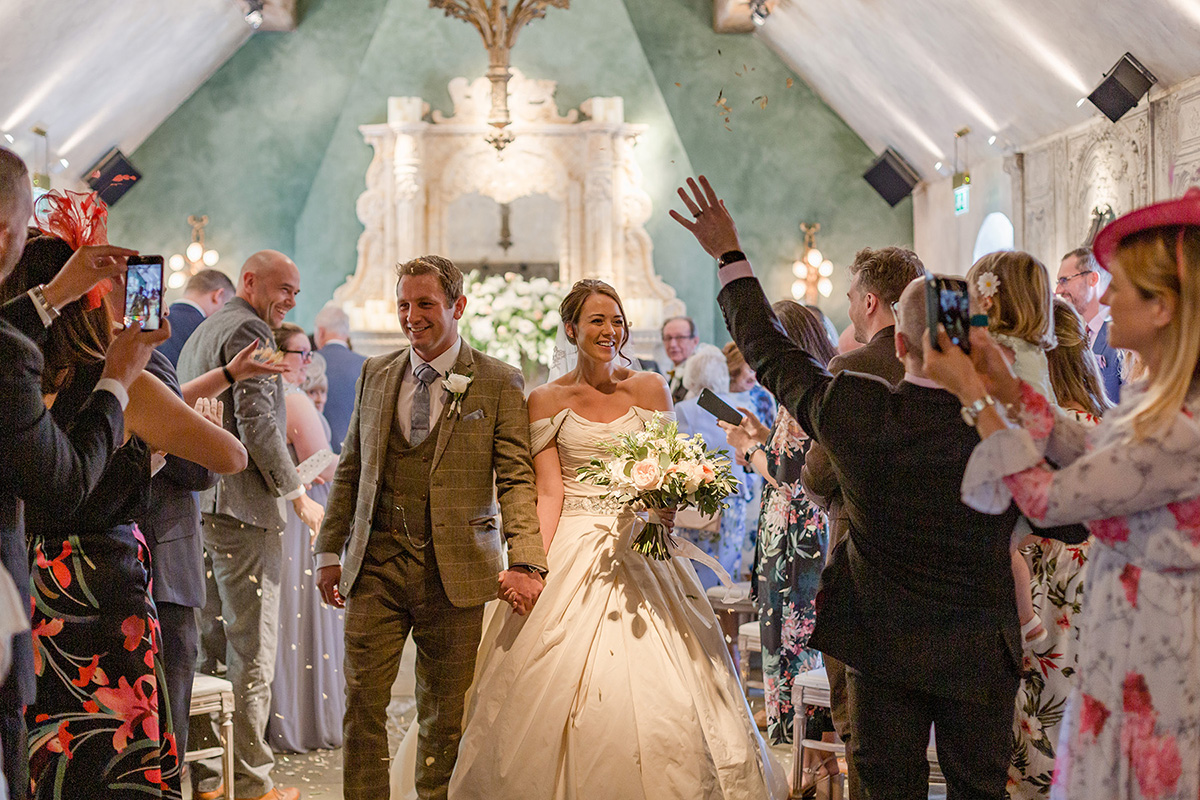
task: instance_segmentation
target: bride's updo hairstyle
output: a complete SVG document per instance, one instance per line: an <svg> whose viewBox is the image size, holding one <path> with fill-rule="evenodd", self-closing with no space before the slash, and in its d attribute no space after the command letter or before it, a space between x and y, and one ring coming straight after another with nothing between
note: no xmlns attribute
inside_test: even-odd
<svg viewBox="0 0 1200 800"><path fill-rule="evenodd" d="M991 297L991 304L987 312L989 333L1008 335L1035 345L1044 350L1052 350L1056 345L1052 313L1053 289L1047 268L1031 254L1020 251L1002 251L983 256L968 271L966 277L973 298ZM997 284L990 295L986 284L992 283L993 278ZM981 276L984 284L981 288Z"/></svg>
<svg viewBox="0 0 1200 800"><path fill-rule="evenodd" d="M629 322L617 291L607 283L596 279L585 279L576 282L560 304L560 313L567 338L571 345L576 345L575 334L586 300L593 295L603 295L613 300L617 305L621 315L623 332L621 340L616 347L619 354L630 337Z"/></svg>

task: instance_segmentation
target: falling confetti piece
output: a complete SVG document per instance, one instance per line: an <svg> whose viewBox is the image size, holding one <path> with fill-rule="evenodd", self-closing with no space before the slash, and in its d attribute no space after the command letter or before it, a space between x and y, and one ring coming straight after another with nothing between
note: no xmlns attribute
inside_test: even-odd
<svg viewBox="0 0 1200 800"><path fill-rule="evenodd" d="M768 98L764 95L755 98L754 102L758 103L761 109L765 109L768 103Z"/></svg>
<svg viewBox="0 0 1200 800"><path fill-rule="evenodd" d="M791 88L792 88L794 84L794 80L792 78L788 78L786 81L786 87L790 89Z"/></svg>
<svg viewBox="0 0 1200 800"><path fill-rule="evenodd" d="M434 763L435 759L432 757L427 757L425 761L426 766L430 766Z"/></svg>
<svg viewBox="0 0 1200 800"><path fill-rule="evenodd" d="M722 55L722 53L720 49L717 50L717 55L720 56Z"/></svg>
<svg viewBox="0 0 1200 800"><path fill-rule="evenodd" d="M676 81L674 85L677 87L681 87L681 83Z"/></svg>

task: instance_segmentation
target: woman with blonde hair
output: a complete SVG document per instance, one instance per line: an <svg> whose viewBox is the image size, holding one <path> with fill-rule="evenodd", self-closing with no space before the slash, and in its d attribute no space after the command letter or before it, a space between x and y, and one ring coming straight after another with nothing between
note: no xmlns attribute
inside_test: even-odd
<svg viewBox="0 0 1200 800"><path fill-rule="evenodd" d="M1067 703L1051 797L1095 800L1138 798L1173 800L1200 796L1200 528L1200 247L1200 189L1192 189L1181 199L1155 204L1123 216L1102 230L1095 243L1096 257L1114 276L1101 302L1110 307L1112 345L1137 352L1148 369L1146 379L1123 388L1120 403L1092 430L1070 416L1055 413L1047 398L1013 375L995 343L981 330L972 330L973 360L952 347L926 348L926 369L967 406L982 408L977 425L982 440L969 462L962 488L964 502L978 510L999 512L1014 499L1025 514L1043 526L1087 522L1093 535L1080 627L1077 682ZM996 404L1010 405L1022 427L1011 429Z"/></svg>
<svg viewBox="0 0 1200 800"><path fill-rule="evenodd" d="M1062 298L1055 298L1053 304L1054 327L1057 346L1047 353L1049 377L1054 396L1061 408L1098 419L1113 405L1106 393L1097 360L1088 342L1086 324L1071 304Z"/></svg>

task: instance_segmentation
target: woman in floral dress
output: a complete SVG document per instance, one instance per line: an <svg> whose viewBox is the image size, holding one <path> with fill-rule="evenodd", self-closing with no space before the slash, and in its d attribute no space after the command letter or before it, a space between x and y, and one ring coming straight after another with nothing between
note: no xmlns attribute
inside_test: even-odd
<svg viewBox="0 0 1200 800"><path fill-rule="evenodd" d="M1093 537L1081 615L1077 681L1065 706L1051 797L1078 800L1192 800L1200 795L1200 423L1200 189L1191 189L1183 198L1132 211L1104 229L1095 242L1096 257L1114 276L1101 302L1111 307L1110 343L1137 352L1148 369L1145 380L1124 387L1120 402L1094 430L1053 411L1046 398L1013 377L993 341L981 330L972 330L972 352L983 374L956 348L926 349L926 370L967 404L985 400L977 425L981 438L964 475L963 499L975 509L1000 512L1014 499L1028 517L1048 526L1088 521ZM1011 429L986 396L1011 406L1022 427Z"/></svg>

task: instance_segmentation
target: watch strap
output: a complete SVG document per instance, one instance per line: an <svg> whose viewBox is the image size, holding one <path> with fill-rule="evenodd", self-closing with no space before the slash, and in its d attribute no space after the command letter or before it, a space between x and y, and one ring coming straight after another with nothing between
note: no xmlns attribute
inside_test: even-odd
<svg viewBox="0 0 1200 800"><path fill-rule="evenodd" d="M730 250L722 254L718 259L718 267L722 268L731 264L747 260L744 252L737 250Z"/></svg>

